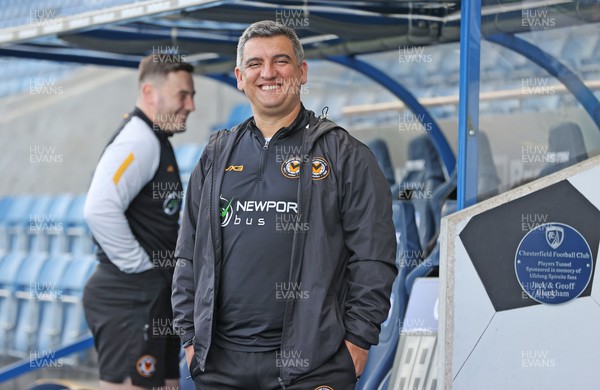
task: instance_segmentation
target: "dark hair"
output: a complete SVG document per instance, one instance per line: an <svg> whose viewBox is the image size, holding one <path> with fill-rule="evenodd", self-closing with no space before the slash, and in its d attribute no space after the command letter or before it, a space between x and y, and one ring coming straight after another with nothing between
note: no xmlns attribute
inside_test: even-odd
<svg viewBox="0 0 600 390"><path fill-rule="evenodd" d="M145 81L150 77L157 76L164 78L171 72L184 71L192 74L194 70L192 65L183 61L180 55L164 54L152 54L145 57L140 61L139 68L139 82L140 84Z"/></svg>
<svg viewBox="0 0 600 390"><path fill-rule="evenodd" d="M304 61L304 52L302 46L298 37L294 30L280 23L270 20L263 20L255 23L249 26L244 32L238 41L236 62L236 66L241 69L242 65L244 47L247 41L253 38L268 38L276 36L287 36L290 40L299 65Z"/></svg>

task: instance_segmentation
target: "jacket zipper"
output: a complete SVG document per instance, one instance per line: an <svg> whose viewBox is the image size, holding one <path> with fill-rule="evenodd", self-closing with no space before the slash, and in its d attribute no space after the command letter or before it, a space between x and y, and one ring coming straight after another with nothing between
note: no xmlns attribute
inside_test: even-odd
<svg viewBox="0 0 600 390"><path fill-rule="evenodd" d="M259 157L259 169L257 181L262 181L264 172L264 170L269 153L268 154L269 147L274 141L273 137L271 140L267 141L265 139L265 144L262 146Z"/></svg>
<svg viewBox="0 0 600 390"><path fill-rule="evenodd" d="M269 143L267 141L264 146L262 148L260 152L259 163L259 172L258 176L257 181L262 181L265 162L266 159L268 155L268 147Z"/></svg>
<svg viewBox="0 0 600 390"><path fill-rule="evenodd" d="M304 201L309 202L310 199L306 200L303 196L304 191L303 190L302 181L304 177L302 174L302 170L308 165L310 166L310 163L304 165L301 169L301 173L298 183L298 190L297 188L299 210L298 211L301 216L304 211L305 206ZM283 352L284 345L284 341L286 338L288 306L291 302L287 302L284 317L281 340L281 346L280 348ZM307 125L304 130L304 133L302 139L302 150L304 153L301 157L311 156L310 150L308 150L306 136L311 125ZM292 282L294 262L300 244L300 240L296 240L294 249L293 249L291 262L290 273L288 277L289 282ZM285 369L283 366L280 370L280 375L278 378L281 388L284 390L286 389L285 382L287 378L284 374ZM310 168L307 171L311 178L309 184L312 185L312 177ZM293 234L297 236L297 231Z"/></svg>
<svg viewBox="0 0 600 390"><path fill-rule="evenodd" d="M215 234L214 230L215 226L213 216L213 210L214 204L213 202L215 189L216 171L217 162L216 157L218 153L220 135L218 135L215 143L215 147L213 151L213 163L211 175L211 183L209 201L209 224L211 231L211 237L213 253L213 305L211 315L211 322L209 332L209 337L206 350L208 352L212 343L212 334L214 326L214 318L216 302L216 255L217 253L215 245ZM201 369L203 373L205 369L206 357L205 355Z"/></svg>

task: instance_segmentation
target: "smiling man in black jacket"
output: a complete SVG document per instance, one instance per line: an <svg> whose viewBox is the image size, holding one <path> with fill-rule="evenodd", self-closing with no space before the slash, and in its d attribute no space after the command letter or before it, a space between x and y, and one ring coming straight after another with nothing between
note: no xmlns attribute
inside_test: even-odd
<svg viewBox="0 0 600 390"><path fill-rule="evenodd" d="M184 345L189 367L197 387L203 389L352 389L365 366L370 346L378 343L380 324L387 318L391 287L397 272L395 265L396 241L391 216L391 195L386 181L369 149L336 124L305 109L300 101L301 87L307 82L307 67L301 45L293 30L271 21L262 21L248 27L238 42L236 74L238 86L249 98L254 116L234 128L213 135L190 179L176 254L178 261L173 282L174 323Z"/></svg>

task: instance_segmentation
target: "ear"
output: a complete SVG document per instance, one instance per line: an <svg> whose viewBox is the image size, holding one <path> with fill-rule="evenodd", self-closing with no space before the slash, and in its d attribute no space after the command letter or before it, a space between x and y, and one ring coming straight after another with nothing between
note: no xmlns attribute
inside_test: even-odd
<svg viewBox="0 0 600 390"><path fill-rule="evenodd" d="M141 95L145 103L150 105L154 105L155 103L155 87L152 83L146 82L142 84L141 91Z"/></svg>
<svg viewBox="0 0 600 390"><path fill-rule="evenodd" d="M301 65L301 74L302 72L301 84L303 85L307 83L307 77L308 65L306 61L303 61Z"/></svg>
<svg viewBox="0 0 600 390"><path fill-rule="evenodd" d="M235 70L235 74L237 82L237 89L242 92L244 92L244 81L242 72L236 65Z"/></svg>

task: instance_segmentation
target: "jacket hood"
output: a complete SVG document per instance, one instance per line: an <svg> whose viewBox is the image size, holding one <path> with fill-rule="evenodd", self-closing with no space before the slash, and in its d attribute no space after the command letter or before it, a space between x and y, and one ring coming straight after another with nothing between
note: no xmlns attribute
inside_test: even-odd
<svg viewBox="0 0 600 390"><path fill-rule="evenodd" d="M308 117L309 125L309 131L307 135L307 140L309 144L310 148L312 148L312 145L320 138L326 134L334 130L338 130L346 132L346 130L341 127L330 120L326 118L327 107L323 109L323 113L318 118L313 111L304 109L304 105L303 107L305 113Z"/></svg>

